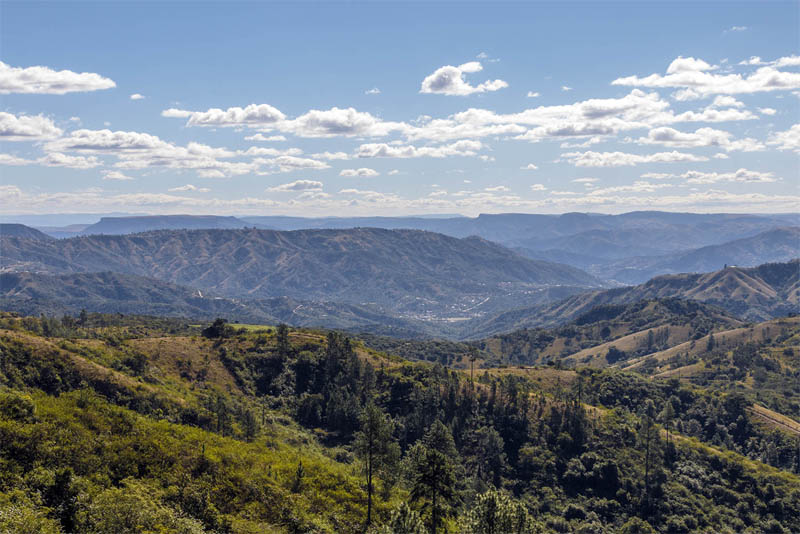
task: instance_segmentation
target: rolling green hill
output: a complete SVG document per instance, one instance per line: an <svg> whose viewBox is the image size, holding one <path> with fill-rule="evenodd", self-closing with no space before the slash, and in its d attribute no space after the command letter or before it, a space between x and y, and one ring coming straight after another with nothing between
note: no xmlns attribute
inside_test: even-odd
<svg viewBox="0 0 800 534"><path fill-rule="evenodd" d="M236 330L219 323L203 330L177 320L94 314L58 320L0 315L0 511L0 531L37 532L284 533L309 532L347 534L365 532L368 450L374 451L371 532L427 531L431 520L432 495L426 488L436 487L439 532L480 531L491 526L491 513L514 520L516 532L678 532L715 531L790 532L799 528L800 459L791 430L781 429L781 412L752 405L746 393L722 391L711 394L699 385L653 379L613 369L504 368L479 370L473 382L466 373L377 352L335 333L275 328ZM365 438L368 428L376 428L374 449Z"/></svg>

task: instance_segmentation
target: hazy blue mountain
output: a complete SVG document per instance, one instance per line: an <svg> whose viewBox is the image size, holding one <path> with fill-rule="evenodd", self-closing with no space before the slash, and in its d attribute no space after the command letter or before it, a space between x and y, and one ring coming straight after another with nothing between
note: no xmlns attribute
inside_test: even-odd
<svg viewBox="0 0 800 534"><path fill-rule="evenodd" d="M160 216L112 217L102 217L100 221L85 228L80 234L85 235L102 234L111 235L121 235L156 230L201 229L235 229L248 227L247 223L235 217L227 216L168 215Z"/></svg>
<svg viewBox="0 0 800 534"><path fill-rule="evenodd" d="M0 236L12 237L26 239L45 241L51 241L53 238L38 230L21 224L7 223L0 223Z"/></svg>
<svg viewBox="0 0 800 534"><path fill-rule="evenodd" d="M458 239L431 232L359 228L347 230L308 230L289 232L250 229L244 230L176 230L127 235L95 235L49 242L41 242L3 237L3 254L0 265L6 270L60 273L111 271L148 277L216 292L221 295L254 298L285 296L298 299L333 301L367 305L416 318L467 318L539 301L555 286L559 297L601 285L597 279L574 267L527 259L497 244L475 237Z"/></svg>
<svg viewBox="0 0 800 534"><path fill-rule="evenodd" d="M689 273L658 276L641 285L586 292L569 297L559 302L516 309L503 312L492 318L472 321L463 325L463 338L479 338L520 329L564 324L599 306L624 304L651 299L678 298L696 300L718 307L744 320L760 321L800 312L800 258L789 262L766 264L751 268L731 267L708 273Z"/></svg>

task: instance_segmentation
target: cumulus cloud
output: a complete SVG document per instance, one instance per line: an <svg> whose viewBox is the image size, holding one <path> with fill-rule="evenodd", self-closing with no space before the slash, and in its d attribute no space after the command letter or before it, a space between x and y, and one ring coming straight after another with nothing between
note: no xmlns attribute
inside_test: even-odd
<svg viewBox="0 0 800 534"><path fill-rule="evenodd" d="M538 183L536 184L532 184L529 188L533 191L543 191L547 190L547 187L542 184Z"/></svg>
<svg viewBox="0 0 800 534"><path fill-rule="evenodd" d="M0 94L20 93L25 94L52 94L61 95L72 92L86 92L112 88L116 86L114 81L95 73L78 73L67 70L56 71L44 66L35 66L24 68L12 67L0 61Z"/></svg>
<svg viewBox="0 0 800 534"><path fill-rule="evenodd" d="M30 165L35 163L35 161L22 158L8 154L0 153L0 165L21 166Z"/></svg>
<svg viewBox="0 0 800 534"><path fill-rule="evenodd" d="M760 172L741 168L735 171L723 173L713 172L690 171L680 174L664 174L656 176L652 174L648 175L643 175L643 177L658 177L659 179L670 178L677 178L682 179L691 184L711 184L721 182L760 183L769 183L777 181L774 174L770 172Z"/></svg>
<svg viewBox="0 0 800 534"><path fill-rule="evenodd" d="M794 125L788 130L776 133L770 136L770 137L766 144L775 145L778 150L789 150L800 153L800 123Z"/></svg>
<svg viewBox="0 0 800 534"><path fill-rule="evenodd" d="M87 157L79 156L75 156L55 152L47 154L43 157L36 160L39 164L50 167L62 167L78 169L88 169L100 166L101 162L94 156Z"/></svg>
<svg viewBox="0 0 800 534"><path fill-rule="evenodd" d="M365 91L365 94L370 95L376 95L381 93L380 89L376 87L374 87L370 89Z"/></svg>
<svg viewBox="0 0 800 534"><path fill-rule="evenodd" d="M771 116L776 114L777 112L778 111L773 108L757 108L760 114Z"/></svg>
<svg viewBox="0 0 800 534"><path fill-rule="evenodd" d="M574 152L562 154L562 157L572 164L579 167L608 167L631 166L647 163L692 162L707 161L708 158L691 154L674 151L670 152L663 152L643 155L618 152L600 152L588 151L586 152Z"/></svg>
<svg viewBox="0 0 800 534"><path fill-rule="evenodd" d="M267 192L290 192L313 191L318 191L322 190L323 184L322 182L309 180L297 180L292 182L283 184L266 189Z"/></svg>
<svg viewBox="0 0 800 534"><path fill-rule="evenodd" d="M739 65L755 66L760 66L767 65L777 67L787 67L800 66L800 56L796 55L792 55L779 58L773 61L764 61L758 56L751 56L748 60L744 60L739 63Z"/></svg>
<svg viewBox="0 0 800 534"><path fill-rule="evenodd" d="M538 170L538 166L532 163L530 163L527 165L520 168L523 170Z"/></svg>
<svg viewBox="0 0 800 534"><path fill-rule="evenodd" d="M565 85L563 86L561 86L561 91L564 92L568 92L573 90L573 88Z"/></svg>
<svg viewBox="0 0 800 534"><path fill-rule="evenodd" d="M369 168L359 168L357 169L346 169L342 170L339 174L340 176L351 177L372 177L379 176L379 172L373 169Z"/></svg>
<svg viewBox="0 0 800 534"><path fill-rule="evenodd" d="M31 116L24 115L16 116L10 113L4 112L0 112L0 141L33 141L49 139L57 137L62 134L62 130L55 126L52 120L41 115Z"/></svg>
<svg viewBox="0 0 800 534"><path fill-rule="evenodd" d="M311 110L295 119L283 121L275 126L282 131L292 133L301 137L332 137L336 136L355 137L374 137L385 136L392 132L402 132L408 129L408 125L397 122L384 121L366 112L360 112L353 108L342 108L334 107L328 110Z"/></svg>
<svg viewBox="0 0 800 534"><path fill-rule="evenodd" d="M135 94L131 94L129 98L132 100L140 100L145 99L145 96L142 95L138 93L133 93Z"/></svg>
<svg viewBox="0 0 800 534"><path fill-rule="evenodd" d="M175 187L168 189L169 192L186 192L190 191L195 192L210 192L209 188L200 187L190 184L186 184L186 185Z"/></svg>
<svg viewBox="0 0 800 534"><path fill-rule="evenodd" d="M486 187L484 190L488 192L507 192L511 190L506 186L500 185L496 186L490 187Z"/></svg>
<svg viewBox="0 0 800 534"><path fill-rule="evenodd" d="M666 75L654 74L645 77L631 76L619 78L613 81L612 85L658 88L675 88L680 90L674 95L677 100L689 100L719 94L743 94L796 89L800 88L800 73L781 71L772 66L761 67L748 76L737 74L716 74L708 71L715 69L700 59L679 57L669 65Z"/></svg>
<svg viewBox="0 0 800 534"><path fill-rule="evenodd" d="M351 157L348 153L344 152L330 152L326 151L321 153L315 153L311 155L313 158L327 160L347 160Z"/></svg>
<svg viewBox="0 0 800 534"><path fill-rule="evenodd" d="M259 174L270 174L274 172L291 172L295 170L323 170L331 167L325 162L309 158L304 158L293 156L278 156L280 157L266 159L264 158L256 158L252 162L260 166L270 167L271 171L259 171Z"/></svg>
<svg viewBox="0 0 800 534"><path fill-rule="evenodd" d="M261 133L256 134L251 136L246 136L244 139L248 141L274 142L282 142L287 140L285 136L281 135L277 135L265 136Z"/></svg>
<svg viewBox="0 0 800 534"><path fill-rule="evenodd" d="M656 144L673 147L684 148L706 147L711 146L722 148L726 151L743 151L747 152L764 150L765 146L754 138L746 138L738 140L732 139L732 133L707 127L698 129L694 132L682 132L669 127L661 127L649 131L648 136L639 138L637 142L641 144Z"/></svg>
<svg viewBox="0 0 800 534"><path fill-rule="evenodd" d="M482 70L482 64L477 61L473 61L457 66L447 65L439 68L422 81L420 93L429 94L438 94L464 96L476 93L482 93L496 91L508 87L508 83L499 79L486 81L476 86L472 86L465 78L465 74L475 73Z"/></svg>
<svg viewBox="0 0 800 534"><path fill-rule="evenodd" d="M463 140L447 145L417 147L412 145L393 145L382 143L363 144L355 151L358 158L371 158L375 157L390 158L408 158L427 157L442 158L450 156L475 156L484 145L479 141Z"/></svg>
<svg viewBox="0 0 800 534"><path fill-rule="evenodd" d="M526 96L529 98L536 98L540 96L540 93L538 92L529 91Z"/></svg>
<svg viewBox="0 0 800 534"><path fill-rule="evenodd" d="M187 126L215 126L220 127L243 126L265 126L272 125L287 118L284 114L274 107L267 104L251 104L243 108L239 107L232 107L225 110L214 108L204 111L189 111L172 108L162 111L161 115L170 118L188 118Z"/></svg>
<svg viewBox="0 0 800 534"><path fill-rule="evenodd" d="M100 166L102 163L99 159L93 156L89 157L75 156L59 153L49 153L44 156L34 160L26 159L7 154L0 154L0 164L5 165L19 166L32 165L38 165L50 167L60 167L78 169L88 169Z"/></svg>
<svg viewBox="0 0 800 534"><path fill-rule="evenodd" d="M575 183L581 183L585 184L589 186L599 181L597 178L585 177L587 178L581 178L573 179L572 182Z"/></svg>
<svg viewBox="0 0 800 534"><path fill-rule="evenodd" d="M111 170L103 172L103 180L125 181L129 180L133 180L133 178L122 173L122 172ZM177 188L173 189L170 189L170 191L179 190L184 190L186 189Z"/></svg>
<svg viewBox="0 0 800 534"><path fill-rule="evenodd" d="M72 132L68 135L44 144L45 150L49 152L73 152L110 155L118 159L114 166L121 169L140 169L158 167L195 170L200 177L218 178L252 173L258 169L258 165L251 162L219 161L237 156L237 152L222 148L217 148L193 142L189 143L185 146L177 146L150 134L137 132L81 129Z"/></svg>

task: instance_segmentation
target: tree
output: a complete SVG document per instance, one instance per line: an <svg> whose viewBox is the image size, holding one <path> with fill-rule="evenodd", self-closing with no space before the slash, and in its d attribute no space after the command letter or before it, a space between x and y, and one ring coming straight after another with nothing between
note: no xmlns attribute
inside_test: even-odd
<svg viewBox="0 0 800 534"><path fill-rule="evenodd" d="M227 324L227 320L222 318L217 318L215 321L201 332L203 336L210 339L223 338L229 337L233 335L233 327Z"/></svg>
<svg viewBox="0 0 800 534"><path fill-rule="evenodd" d="M375 534L425 534L425 527L423 522L418 513L410 508L407 503L403 502L400 506L391 513L388 523L375 531Z"/></svg>
<svg viewBox="0 0 800 534"><path fill-rule="evenodd" d="M414 501L426 500L431 510L430 532L436 534L441 516L446 512L449 506L456 498L454 489L456 484L454 463L457 459L458 455L451 432L444 424L437 420L429 429L421 440L414 445L409 453L413 467L413 484L411 496Z"/></svg>
<svg viewBox="0 0 800 534"><path fill-rule="evenodd" d="M477 497L467 513L459 521L460 527L459 534L527 534L533 532L533 526L526 509L521 503L512 499L508 495L497 490L491 489Z"/></svg>
<svg viewBox="0 0 800 534"><path fill-rule="evenodd" d="M645 452L645 475L644 479L645 493L644 497L645 505L645 509L649 512L650 508L651 488L650 490L651 469L657 448L658 442L658 430L655 425L656 409L652 399L647 399L644 404L640 415L641 419L639 434L639 441Z"/></svg>
<svg viewBox="0 0 800 534"><path fill-rule="evenodd" d="M374 491L373 476L378 473L394 466L400 453L398 444L393 440L393 425L391 421L378 406L371 402L365 407L359 419L361 429L355 436L355 450L358 457L363 461L365 470L368 504L367 509L366 526L370 525L372 521L372 503Z"/></svg>
<svg viewBox="0 0 800 534"><path fill-rule="evenodd" d="M288 325L281 323L277 328L276 335L277 351L279 355L283 357L287 357L291 354L292 350L289 340L288 331Z"/></svg>

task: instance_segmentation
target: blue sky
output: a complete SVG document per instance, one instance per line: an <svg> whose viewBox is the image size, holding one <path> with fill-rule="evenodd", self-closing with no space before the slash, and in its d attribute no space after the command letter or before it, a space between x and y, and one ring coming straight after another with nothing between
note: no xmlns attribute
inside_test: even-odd
<svg viewBox="0 0 800 534"><path fill-rule="evenodd" d="M0 204L3 214L109 212L328 215L396 215L401 214L594 211L616 213L638 209L747 212L795 211L800 203L800 57L798 3L769 2L658 3L654 2L468 3L141 3L1 2L0 11Z"/></svg>

